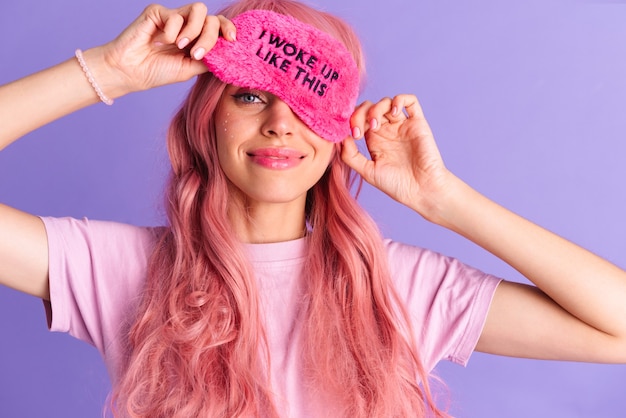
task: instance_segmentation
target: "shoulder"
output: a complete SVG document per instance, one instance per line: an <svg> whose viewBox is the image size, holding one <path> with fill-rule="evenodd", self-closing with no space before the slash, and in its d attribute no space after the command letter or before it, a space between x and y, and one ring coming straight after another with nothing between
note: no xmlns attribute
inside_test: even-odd
<svg viewBox="0 0 626 418"><path fill-rule="evenodd" d="M117 222L92 220L85 218L79 219L66 217L64 218L42 217L49 240L57 240L66 245L69 245L82 243L90 245L97 245L99 242L108 247L126 247L139 245L142 246L153 246L157 239L166 231L166 227L144 227L131 225Z"/></svg>
<svg viewBox="0 0 626 418"><path fill-rule="evenodd" d="M383 244L389 263L391 270L405 269L409 268L436 269L436 270L445 269L456 260L452 258L431 250L417 246L391 240L392 239L384 239Z"/></svg>
<svg viewBox="0 0 626 418"><path fill-rule="evenodd" d="M384 245L389 257L389 269L392 281L400 299L404 304L417 331L416 340L420 342L420 351L425 367L430 371L440 359L447 359L465 365L479 337L496 287L500 280L475 268L465 264L456 259L431 250L396 242L385 240Z"/></svg>
<svg viewBox="0 0 626 418"><path fill-rule="evenodd" d="M392 280L401 293L418 291L424 296L429 295L433 297L443 289L453 290L456 295L467 292L471 293L484 282L498 279L458 260L458 259L427 249L386 239L383 243L388 257L389 269Z"/></svg>
<svg viewBox="0 0 626 418"><path fill-rule="evenodd" d="M42 218L46 228L50 266L51 279L54 273L66 274L73 271L85 274L103 274L110 276L144 275L150 257L159 239L167 229L162 227L142 227L110 221L96 221L87 219L63 218Z"/></svg>

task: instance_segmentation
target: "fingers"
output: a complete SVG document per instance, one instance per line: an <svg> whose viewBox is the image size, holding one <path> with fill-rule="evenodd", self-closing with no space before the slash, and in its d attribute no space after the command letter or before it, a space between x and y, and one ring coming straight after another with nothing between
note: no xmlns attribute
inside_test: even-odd
<svg viewBox="0 0 626 418"><path fill-rule="evenodd" d="M369 182L370 180L368 175L372 161L368 159L365 155L360 152L354 139L348 137L342 142L341 155L342 160L357 173L367 181Z"/></svg>
<svg viewBox="0 0 626 418"><path fill-rule="evenodd" d="M191 55L194 59L199 60L203 58L207 51L213 47L217 41L219 34L220 23L218 18L215 16L206 16L206 14L202 20L202 25L200 29L200 32L193 47L190 52ZM193 40L193 33L192 35L191 34Z"/></svg>
<svg viewBox="0 0 626 418"><path fill-rule="evenodd" d="M396 123L401 122L409 118L418 117L423 118L423 112L415 95L402 94L398 95L393 98L384 98L376 103L366 101L357 106L350 120L352 132L354 138L359 138L364 135L367 131L377 131L387 123Z"/></svg>
<svg viewBox="0 0 626 418"><path fill-rule="evenodd" d="M207 9L205 5L201 3L195 3L182 7L175 16L177 21L185 15L188 16L183 20L184 26L182 24L175 33L176 37L176 44L180 50L188 46L201 32L206 19L208 18L207 13ZM195 48L197 51L198 47Z"/></svg>
<svg viewBox="0 0 626 418"><path fill-rule="evenodd" d="M389 108L391 101L389 98L385 98L377 103L366 101L357 106L352 116L350 121L354 138L360 138L368 130L377 130L384 123L389 120L385 116L385 114Z"/></svg>
<svg viewBox="0 0 626 418"><path fill-rule="evenodd" d="M158 43L167 45L174 44L180 49L188 48L191 57L200 61L204 56L215 44L220 34L226 39L230 41L236 40L236 29L233 23L223 16L217 16L207 15L207 7L202 3L196 2L177 9L170 9L156 5L148 7L145 13L152 14L156 25L162 31L154 38Z"/></svg>
<svg viewBox="0 0 626 418"><path fill-rule="evenodd" d="M207 16L205 11L203 15L197 17L199 18L194 20L195 26L191 29L191 17L189 23L181 33L181 35L186 37L181 39L195 39L195 43L193 47L190 51L191 56L197 60L201 60L208 51L215 45L220 34L226 39L232 41L236 40L236 29L233 23L228 19L221 15L215 16ZM182 47L178 45L182 50L188 43L188 42Z"/></svg>
<svg viewBox="0 0 626 418"><path fill-rule="evenodd" d="M423 111L420 104L415 95L406 94L402 94L394 97L392 107L396 111L397 117L401 117L399 110L403 108L406 112L408 118L424 118Z"/></svg>

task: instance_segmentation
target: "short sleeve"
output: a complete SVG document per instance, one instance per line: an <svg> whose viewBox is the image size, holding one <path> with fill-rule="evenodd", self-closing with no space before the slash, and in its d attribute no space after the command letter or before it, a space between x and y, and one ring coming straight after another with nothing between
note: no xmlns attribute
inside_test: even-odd
<svg viewBox="0 0 626 418"><path fill-rule="evenodd" d="M146 276L148 262L158 235L158 229L137 227L113 222L82 220L67 218L43 218L48 238L50 302L45 303L50 331L67 332L77 338L95 346L104 358L110 373L116 374L121 354L120 334L127 328L129 316L133 308L139 303Z"/></svg>
<svg viewBox="0 0 626 418"><path fill-rule="evenodd" d="M484 273L457 260L432 251L390 241L386 242L392 278L400 297L405 303L409 313L424 367L430 372L442 358L465 366L475 348L483 328L494 293L501 279Z"/></svg>

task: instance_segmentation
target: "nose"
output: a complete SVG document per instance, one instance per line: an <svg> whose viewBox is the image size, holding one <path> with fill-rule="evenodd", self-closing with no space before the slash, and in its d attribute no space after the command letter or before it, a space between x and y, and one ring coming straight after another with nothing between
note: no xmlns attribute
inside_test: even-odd
<svg viewBox="0 0 626 418"><path fill-rule="evenodd" d="M262 129L265 136L272 137L283 137L292 135L297 127L299 120L290 107L285 102L278 98L274 98L265 110L266 114L263 122Z"/></svg>

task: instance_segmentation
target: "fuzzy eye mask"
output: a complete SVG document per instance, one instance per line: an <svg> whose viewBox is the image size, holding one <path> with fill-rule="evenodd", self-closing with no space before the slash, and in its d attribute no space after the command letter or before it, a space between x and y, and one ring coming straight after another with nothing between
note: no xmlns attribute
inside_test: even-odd
<svg viewBox="0 0 626 418"><path fill-rule="evenodd" d="M267 91L282 99L309 128L321 137L332 142L340 142L350 134L349 119L354 110L359 90L359 72L352 56L343 44L328 34L288 16L265 10L251 10L237 16L232 20L237 29L237 41L231 42L219 37L216 46L202 59L210 71L223 82L237 86Z"/></svg>

